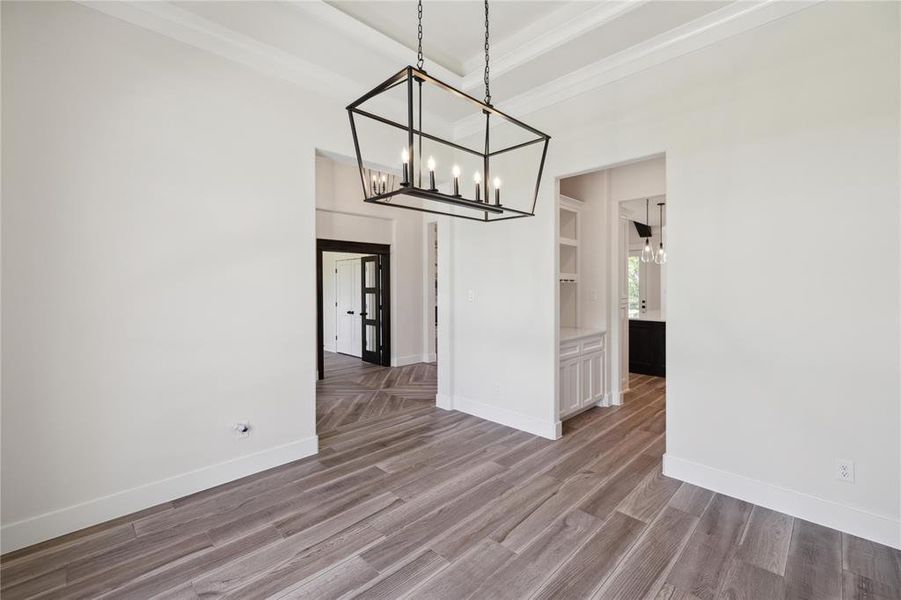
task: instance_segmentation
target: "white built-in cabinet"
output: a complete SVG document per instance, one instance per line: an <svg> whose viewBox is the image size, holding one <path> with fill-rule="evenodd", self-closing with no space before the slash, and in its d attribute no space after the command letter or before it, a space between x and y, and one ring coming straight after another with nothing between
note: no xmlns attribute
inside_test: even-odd
<svg viewBox="0 0 901 600"><path fill-rule="evenodd" d="M559 357L559 416L561 420L604 401L606 397L606 332L581 330L574 328L562 328Z"/></svg>
<svg viewBox="0 0 901 600"><path fill-rule="evenodd" d="M558 236L559 322L560 328L558 418L562 420L605 401L607 396L606 378L607 366L606 332L598 329L580 328L579 318L582 223L582 201L561 195L558 207Z"/></svg>

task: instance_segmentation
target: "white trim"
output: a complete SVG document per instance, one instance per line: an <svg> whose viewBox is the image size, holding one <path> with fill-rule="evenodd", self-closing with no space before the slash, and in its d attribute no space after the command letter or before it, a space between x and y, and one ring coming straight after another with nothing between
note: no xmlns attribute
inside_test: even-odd
<svg viewBox="0 0 901 600"><path fill-rule="evenodd" d="M416 56L415 51L376 29L322 0L298 2L285 2L286 6L337 30L348 37L381 53L397 63L399 71L401 65L409 65ZM430 74L455 87L461 87L461 76L445 67L429 57L428 69Z"/></svg>
<svg viewBox="0 0 901 600"><path fill-rule="evenodd" d="M392 358L391 365L393 367L400 367L415 364L422 362L423 355L417 354L415 355L411 355L395 357Z"/></svg>
<svg viewBox="0 0 901 600"><path fill-rule="evenodd" d="M901 548L900 520L890 516L877 514L801 492L782 487L673 456L668 453L663 456L663 471L664 475L761 506L895 548Z"/></svg>
<svg viewBox="0 0 901 600"><path fill-rule="evenodd" d="M453 410L453 397L445 394L438 393L436 396L436 407L445 410Z"/></svg>
<svg viewBox="0 0 901 600"><path fill-rule="evenodd" d="M344 102L368 92L369 87L332 69L310 61L253 37L217 23L172 3L163 1L121 0L113 2L96 0L77 0L81 4L113 17L184 43L207 51L271 76L287 81L309 91ZM426 116L436 129L441 131L450 130L452 124L439 115L425 112ZM383 97L381 101L391 106L399 106L398 100L391 97ZM375 50L385 51L385 45L379 44ZM341 31L347 31L346 27L341 26Z"/></svg>
<svg viewBox="0 0 901 600"><path fill-rule="evenodd" d="M553 440L560 439L562 430L560 421L545 421L511 410L486 404L482 402L459 396L454 396L451 404L453 409L490 421L542 437Z"/></svg>
<svg viewBox="0 0 901 600"><path fill-rule="evenodd" d="M539 19L517 32L513 36L493 45L490 70L492 78L497 78L536 59L562 45L575 40L595 29L618 18L648 2L648 0L632 0L628 2L603 3L585 11L579 5L565 5L554 13L561 15L568 13L566 20L555 26L547 27L548 18ZM473 90L483 84L484 54L478 53L464 63L466 74L462 81L463 90Z"/></svg>
<svg viewBox="0 0 901 600"><path fill-rule="evenodd" d="M425 353L427 354L423 354L421 358L421 362L426 363L435 363L437 360L437 355L433 353L431 354Z"/></svg>
<svg viewBox="0 0 901 600"><path fill-rule="evenodd" d="M304 458L318 453L318 436L313 436L146 484L2 526L0 533L3 553L21 548L50 539L226 483L284 464Z"/></svg>
<svg viewBox="0 0 901 600"><path fill-rule="evenodd" d="M736 2L527 91L503 102L504 111L519 118L657 65L800 11L823 0L804 0L796 2L765 1L761 2ZM169 2L159 2L78 0L84 5L114 17L223 57L344 102L365 92L369 88L348 77L252 37L209 20ZM543 32L546 19L525 28L508 40L512 48L502 49L491 70L496 75L523 65L562 44L623 15L642 3L637 1L602 6L578 14ZM411 52L389 37L322 2L292 4L292 8L357 39L393 61ZM479 130L483 122L473 117L450 123L433 114L428 117L440 130L454 128L457 137L465 137ZM441 79L456 87L471 88L482 76L480 69L474 69L463 78L435 64ZM565 9L559 11L565 19Z"/></svg>
<svg viewBox="0 0 901 600"><path fill-rule="evenodd" d="M276 77L295 83L313 91L333 93L345 98L351 98L366 92L365 86L329 69L207 19L169 2L145 2L129 0L114 2L78 0L84 5L121 20L218 55Z"/></svg>
<svg viewBox="0 0 901 600"><path fill-rule="evenodd" d="M823 0L807 0L796 2L780 2L776 0L767 0L763 2L735 2L697 19L557 78L512 98L502 101L503 111L520 119L532 113L622 79L639 72L761 26L814 5ZM455 122L455 134L457 138L465 138L481 130L483 122L478 114Z"/></svg>
<svg viewBox="0 0 901 600"><path fill-rule="evenodd" d="M594 405L595 407L602 408L611 406L610 400L612 396L610 392L606 392L601 399L598 400Z"/></svg>

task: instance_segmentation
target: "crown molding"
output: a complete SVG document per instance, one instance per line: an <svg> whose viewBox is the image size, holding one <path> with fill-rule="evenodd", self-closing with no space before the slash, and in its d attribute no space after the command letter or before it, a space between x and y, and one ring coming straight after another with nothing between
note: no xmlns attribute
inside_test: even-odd
<svg viewBox="0 0 901 600"><path fill-rule="evenodd" d="M195 47L202 49L319 93L324 90L350 98L366 92L361 84L330 70L211 21L168 2L164 2L77 0L82 4L100 12Z"/></svg>
<svg viewBox="0 0 901 600"><path fill-rule="evenodd" d="M307 17L312 18L367 46L393 60L397 61L398 69L403 65L411 65L415 63L416 51L395 40L395 39L360 21L322 0L300 2L287 0L282 0L283 4ZM458 74L431 60L428 70L430 74L455 87L460 87L462 79Z"/></svg>
<svg viewBox="0 0 901 600"><path fill-rule="evenodd" d="M76 0L83 5L118 19L214 54L293 84L307 90L338 101L342 108L349 102L367 92L369 88L364 84L334 71L202 17L169 2L130 0L114 1L92 0ZM452 131L453 123L431 113L425 113L438 130ZM383 40L379 40L380 48L397 53ZM397 103L394 99L382 99L386 102ZM325 18L335 19L334 14ZM317 5L328 6L318 1ZM359 24L371 32L375 31Z"/></svg>
<svg viewBox="0 0 901 600"><path fill-rule="evenodd" d="M566 5L552 14L551 19L556 15L562 23L548 29L542 20L533 23L501 42L492 47L491 75L497 77L509 72L531 61L552 50L624 15L649 2L649 0L634 0L627 2L605 2L587 11L579 9L578 3ZM484 55L480 53L465 62L466 75L462 81L463 89L473 89L481 85L483 81Z"/></svg>
<svg viewBox="0 0 901 600"><path fill-rule="evenodd" d="M817 4L823 0L803 0L795 2L782 2L778 0L766 0L762 2L737 2L636 45L555 79L522 94L500 103L504 112L519 118L622 79L631 75L785 17ZM455 133L456 138L464 138L481 130L482 122L480 118L467 117L456 122Z"/></svg>
<svg viewBox="0 0 901 600"><path fill-rule="evenodd" d="M794 2L765 0L761 2L739 1L615 54L564 75L503 102L504 111L519 118L614 82L639 72L805 9L823 0L801 0ZM84 5L113 17L212 53L343 103L368 91L360 82L200 16L168 2L78 0ZM534 38L531 49L523 40L536 35L532 25L508 40L510 48L491 66L494 74L515 68L586 32L641 6L646 0L606 3L572 18ZM315 2L288 3L292 8L317 21L357 40L388 58L404 62L409 57L410 49L320 0ZM453 130L459 139L481 130L482 122L478 117L462 119L452 124L432 113L429 120L445 130ZM481 82L481 73L474 73L462 78L436 63L432 70L448 84L464 88L476 78ZM555 13L559 19L570 13L561 13L562 9Z"/></svg>

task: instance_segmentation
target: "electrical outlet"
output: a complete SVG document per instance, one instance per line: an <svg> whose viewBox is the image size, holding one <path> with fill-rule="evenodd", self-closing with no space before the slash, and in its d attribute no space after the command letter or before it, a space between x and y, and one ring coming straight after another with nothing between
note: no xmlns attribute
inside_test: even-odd
<svg viewBox="0 0 901 600"><path fill-rule="evenodd" d="M468 301L470 301L470 302L474 300L474 290L470 289L469 288L467 295Z"/></svg>
<svg viewBox="0 0 901 600"><path fill-rule="evenodd" d="M250 433L250 426L249 421L240 421L234 424L233 428L235 435L238 439L243 439L249 437Z"/></svg>
<svg viewBox="0 0 901 600"><path fill-rule="evenodd" d="M853 461L846 459L836 459L836 479L843 481L853 483L855 478L854 473L854 465Z"/></svg>

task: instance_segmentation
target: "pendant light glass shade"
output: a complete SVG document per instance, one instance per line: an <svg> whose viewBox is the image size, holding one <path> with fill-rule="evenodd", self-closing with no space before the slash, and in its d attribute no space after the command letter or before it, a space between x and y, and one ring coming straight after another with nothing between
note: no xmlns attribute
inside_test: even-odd
<svg viewBox="0 0 901 600"><path fill-rule="evenodd" d="M653 260L655 255L650 243L650 238L645 238L645 244L640 256L641 263L649 263Z"/></svg>
<svg viewBox="0 0 901 600"><path fill-rule="evenodd" d="M661 264L665 264L667 260L667 256L663 246L662 242L661 242L657 251L654 257L654 262L659 265Z"/></svg>

